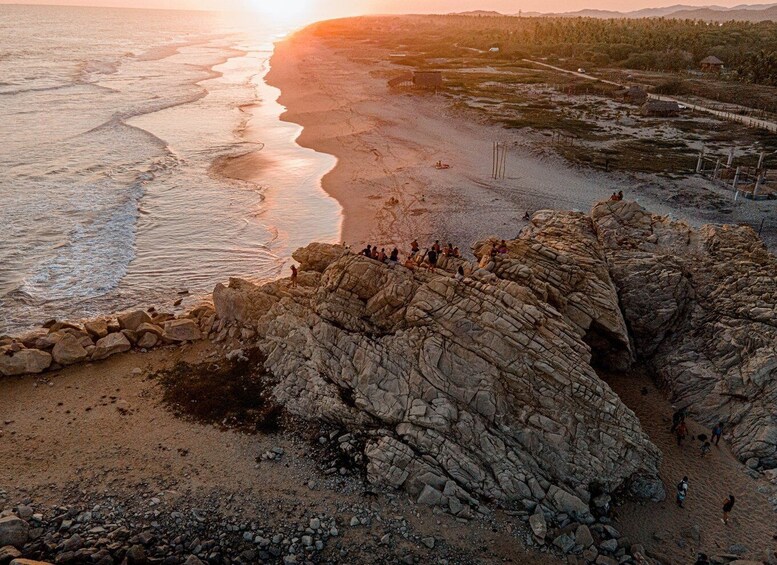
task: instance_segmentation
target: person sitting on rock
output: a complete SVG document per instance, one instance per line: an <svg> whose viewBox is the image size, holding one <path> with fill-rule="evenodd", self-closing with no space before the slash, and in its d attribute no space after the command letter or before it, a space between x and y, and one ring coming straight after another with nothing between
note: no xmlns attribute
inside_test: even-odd
<svg viewBox="0 0 777 565"><path fill-rule="evenodd" d="M385 248L381 248L377 258L380 262L384 263L387 262L388 257L387 256L385 252Z"/></svg>
<svg viewBox="0 0 777 565"><path fill-rule="evenodd" d="M452 243L449 242L443 253L445 257L452 257L453 255L453 248Z"/></svg>
<svg viewBox="0 0 777 565"><path fill-rule="evenodd" d="M457 270L456 275L455 273L454 277L456 280L460 280L464 278L465 274L464 271L463 266L460 265Z"/></svg>
<svg viewBox="0 0 777 565"><path fill-rule="evenodd" d="M689 481L687 476L684 476L681 482L677 486L677 490L676 501L679 508L684 508L684 502L687 496L688 491L689 487Z"/></svg>
<svg viewBox="0 0 777 565"><path fill-rule="evenodd" d="M453 257L458 258L459 258L462 256L458 247L455 247L453 251Z"/></svg>
<svg viewBox="0 0 777 565"><path fill-rule="evenodd" d="M622 201L624 197L623 191L621 190L619 190L617 194L617 199L618 201Z"/></svg>
<svg viewBox="0 0 777 565"><path fill-rule="evenodd" d="M372 256L372 252L371 245L368 244L364 250L362 250L362 254L367 257L371 257Z"/></svg>
<svg viewBox="0 0 777 565"><path fill-rule="evenodd" d="M397 248L395 246L391 252L389 259L389 262L393 264L397 264L398 262L398 256L399 252Z"/></svg>
<svg viewBox="0 0 777 565"><path fill-rule="evenodd" d="M618 201L618 197L617 193L613 192L611 195L610 200L613 201Z"/></svg>
<svg viewBox="0 0 777 565"><path fill-rule="evenodd" d="M414 239L411 244L411 252L410 257L414 257L419 253L420 249L418 242Z"/></svg>
<svg viewBox="0 0 777 565"><path fill-rule="evenodd" d="M438 255L440 254L442 249L440 244L439 241L440 240L435 240L434 244L432 246L432 250Z"/></svg>
<svg viewBox="0 0 777 565"><path fill-rule="evenodd" d="M379 252L377 246L373 246L372 251L372 258L376 260L378 260L379 256Z"/></svg>
<svg viewBox="0 0 777 565"><path fill-rule="evenodd" d="M506 254L508 251L507 245L505 240L501 240L501 242L498 248L498 253L502 254Z"/></svg>

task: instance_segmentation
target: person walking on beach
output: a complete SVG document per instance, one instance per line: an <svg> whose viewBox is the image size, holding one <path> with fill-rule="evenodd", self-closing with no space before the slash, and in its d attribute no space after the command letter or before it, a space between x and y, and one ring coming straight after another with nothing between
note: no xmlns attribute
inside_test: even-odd
<svg viewBox="0 0 777 565"><path fill-rule="evenodd" d="M292 264L291 269L292 274L290 280L290 287L294 289L297 285L297 281L298 273L297 268L293 265Z"/></svg>
<svg viewBox="0 0 777 565"><path fill-rule="evenodd" d="M684 508L684 502L686 498L689 487L688 477L684 476L681 482L677 486L677 490L676 501L679 508Z"/></svg>
<svg viewBox="0 0 777 565"><path fill-rule="evenodd" d="M733 508L735 503L735 498L733 495L729 494L727 498L724 500L723 509L723 515L722 522L727 526L729 514Z"/></svg>
<svg viewBox="0 0 777 565"><path fill-rule="evenodd" d="M678 425L685 420L685 408L682 408L676 411L675 411L672 417L672 425L670 429L670 433L674 432Z"/></svg>
<svg viewBox="0 0 777 565"><path fill-rule="evenodd" d="M712 441L716 447L719 446L719 442L722 434L723 428L723 423L719 422L712 430L711 434L712 436Z"/></svg>
<svg viewBox="0 0 777 565"><path fill-rule="evenodd" d="M687 426L684 420L679 423L676 429L677 445L681 447L683 442L687 436L688 431Z"/></svg>

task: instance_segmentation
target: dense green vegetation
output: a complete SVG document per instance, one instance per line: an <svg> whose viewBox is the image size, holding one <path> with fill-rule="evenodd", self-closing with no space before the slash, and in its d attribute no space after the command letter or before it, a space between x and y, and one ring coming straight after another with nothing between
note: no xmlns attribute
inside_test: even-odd
<svg viewBox="0 0 777 565"><path fill-rule="evenodd" d="M327 33L359 34L375 28L385 32L387 26L394 27L391 39L396 48L422 46L425 56L451 57L473 50L486 51L492 47L499 47L500 53L491 55L495 59L515 61L525 57L544 57L550 60L563 60L575 66L612 67L664 72L698 70L700 61L711 54L725 62L725 79L777 87L777 22L728 22L722 24L688 20L656 19L533 18L503 17L434 16L403 19L401 26L396 18L365 18L361 29L345 23L331 22L324 24Z"/></svg>

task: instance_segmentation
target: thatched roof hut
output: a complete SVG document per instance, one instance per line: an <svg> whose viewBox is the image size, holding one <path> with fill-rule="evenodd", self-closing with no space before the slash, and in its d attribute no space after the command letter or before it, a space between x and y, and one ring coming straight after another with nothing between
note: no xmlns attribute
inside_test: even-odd
<svg viewBox="0 0 777 565"><path fill-rule="evenodd" d="M711 55L701 60L700 64L701 66L701 70L705 72L720 72L724 66L724 62L718 58Z"/></svg>
<svg viewBox="0 0 777 565"><path fill-rule="evenodd" d="M646 116L670 117L679 115L680 111L680 106L676 101L652 99L650 99L641 107L641 113Z"/></svg>

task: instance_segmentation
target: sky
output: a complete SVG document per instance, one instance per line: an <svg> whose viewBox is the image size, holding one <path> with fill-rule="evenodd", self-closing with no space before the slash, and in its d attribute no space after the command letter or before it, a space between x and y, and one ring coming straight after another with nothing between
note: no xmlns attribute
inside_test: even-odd
<svg viewBox="0 0 777 565"><path fill-rule="evenodd" d="M506 13L516 13L520 11L562 12L590 8L626 11L649 7L657 7L677 4L694 5L711 5L732 6L744 3L766 3L761 0L578 0L20 0L0 0L0 4L12 4L17 3L34 4L92 5L143 8L178 9L233 10L247 8L277 16L309 21L326 18L369 13L433 13L472 10L494 10Z"/></svg>

